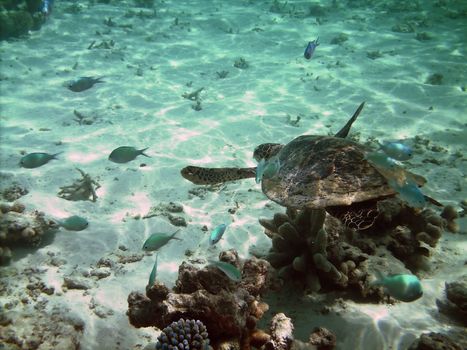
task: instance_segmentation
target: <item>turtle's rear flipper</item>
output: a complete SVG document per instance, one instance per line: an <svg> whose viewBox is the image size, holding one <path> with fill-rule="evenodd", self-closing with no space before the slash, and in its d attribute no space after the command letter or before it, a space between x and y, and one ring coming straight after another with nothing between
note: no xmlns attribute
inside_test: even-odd
<svg viewBox="0 0 467 350"><path fill-rule="evenodd" d="M362 110L364 106L365 102L362 102L353 115L346 124L339 132L334 135L336 137L342 138L346 138L354 121L356 120Z"/></svg>
<svg viewBox="0 0 467 350"><path fill-rule="evenodd" d="M181 170L181 175L186 179L197 185L209 185L216 184L248 178L255 178L256 172L256 167L248 168L207 168L192 166L187 166Z"/></svg>
<svg viewBox="0 0 467 350"><path fill-rule="evenodd" d="M349 206L337 206L327 207L326 210L331 216L335 217L341 221L344 225L355 230L360 231L365 230L371 227L374 223L379 213L375 201L367 201L365 202L355 203Z"/></svg>

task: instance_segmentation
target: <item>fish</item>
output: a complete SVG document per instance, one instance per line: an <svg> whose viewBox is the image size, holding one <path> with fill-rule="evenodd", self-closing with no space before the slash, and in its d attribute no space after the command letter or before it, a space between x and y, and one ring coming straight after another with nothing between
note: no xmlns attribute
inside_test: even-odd
<svg viewBox="0 0 467 350"><path fill-rule="evenodd" d="M393 170L397 168L399 166L396 160L381 152L369 152L365 154L365 159L373 165L378 169L385 170Z"/></svg>
<svg viewBox="0 0 467 350"><path fill-rule="evenodd" d="M152 287L154 284L156 278L157 272L158 254L156 254L155 262L154 263L153 267L149 276L148 285L150 287Z"/></svg>
<svg viewBox="0 0 467 350"><path fill-rule="evenodd" d="M96 78L92 77L82 77L71 80L65 83L65 86L70 90L74 92L81 92L87 90L91 88L97 83L105 83L101 79L105 78L103 77Z"/></svg>
<svg viewBox="0 0 467 350"><path fill-rule="evenodd" d="M209 240L210 245L213 245L217 243L222 237L227 227L227 224L221 224L217 226L211 233Z"/></svg>
<svg viewBox="0 0 467 350"><path fill-rule="evenodd" d="M407 203L410 207L415 208L423 209L427 204L426 196L422 193L417 184L411 179L407 178L406 180L401 183L395 179L388 180L388 184L398 193L400 198Z"/></svg>
<svg viewBox="0 0 467 350"><path fill-rule="evenodd" d="M230 279L236 282L240 281L242 277L242 275L240 271L233 265L229 263L221 261L215 261L209 260L208 262L220 270Z"/></svg>
<svg viewBox="0 0 467 350"><path fill-rule="evenodd" d="M317 37L316 40L308 42L308 44L304 52L304 57L307 59L311 59L317 46L319 45L319 37Z"/></svg>
<svg viewBox="0 0 467 350"><path fill-rule="evenodd" d="M41 3L40 8L39 6L39 11L43 13L45 16L49 15L52 10L52 8L54 0L43 0Z"/></svg>
<svg viewBox="0 0 467 350"><path fill-rule="evenodd" d="M278 156L276 156L268 160L263 172L263 177L270 178L277 174L278 170L279 171L281 164Z"/></svg>
<svg viewBox="0 0 467 350"><path fill-rule="evenodd" d="M256 168L255 180L258 185L261 181L262 177L263 176L266 164L267 164L265 159L263 157L259 162Z"/></svg>
<svg viewBox="0 0 467 350"><path fill-rule="evenodd" d="M34 152L26 155L21 158L20 163L19 163L21 167L30 169L33 168L37 168L47 163L51 160L53 159L57 159L56 156L64 152L59 152L54 154L50 154L42 152Z"/></svg>
<svg viewBox="0 0 467 350"><path fill-rule="evenodd" d="M122 146L113 150L110 154L108 158L111 161L116 163L120 163L120 164L129 162L135 159L137 156L142 155L146 156L146 157L150 158L151 157L144 153L149 147L142 149L139 150L134 147L128 146Z"/></svg>
<svg viewBox="0 0 467 350"><path fill-rule="evenodd" d="M377 272L377 279L369 284L375 286L380 286L384 287L385 291L392 297L398 300L405 302L411 302L416 300L422 297L423 293L422 286L417 276L409 274L395 274L386 276L379 271L375 271Z"/></svg>
<svg viewBox="0 0 467 350"><path fill-rule="evenodd" d="M413 157L413 153L412 148L399 142L384 142L382 143L378 143L380 147L380 148L385 154L394 159L398 161L406 161L412 158Z"/></svg>
<svg viewBox="0 0 467 350"><path fill-rule="evenodd" d="M275 175L278 171L280 167L280 162L278 157L274 157L268 160L267 161L264 157L260 160L256 169L256 173L255 178L256 183L259 184L265 174L267 179Z"/></svg>
<svg viewBox="0 0 467 350"><path fill-rule="evenodd" d="M165 245L171 240L174 239L181 240L181 239L174 237L180 230L176 230L173 234L170 235L165 233L154 233L150 235L144 243L142 249L146 251L155 251L159 249Z"/></svg>
<svg viewBox="0 0 467 350"><path fill-rule="evenodd" d="M74 215L65 219L57 221L59 225L60 226L67 230L72 231L81 231L87 228L89 224L87 220L85 218L75 215Z"/></svg>

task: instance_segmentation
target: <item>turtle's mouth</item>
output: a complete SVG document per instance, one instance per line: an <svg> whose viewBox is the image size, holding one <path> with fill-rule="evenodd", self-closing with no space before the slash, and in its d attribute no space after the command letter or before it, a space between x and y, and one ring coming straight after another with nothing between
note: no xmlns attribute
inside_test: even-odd
<svg viewBox="0 0 467 350"><path fill-rule="evenodd" d="M197 174L196 167L192 166L188 166L184 168L180 172L182 176L183 177L191 182L195 176L196 172Z"/></svg>

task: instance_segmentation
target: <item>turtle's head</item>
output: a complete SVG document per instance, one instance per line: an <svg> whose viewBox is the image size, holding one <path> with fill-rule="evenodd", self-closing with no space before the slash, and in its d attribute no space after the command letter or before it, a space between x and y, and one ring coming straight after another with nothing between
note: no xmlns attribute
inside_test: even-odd
<svg viewBox="0 0 467 350"><path fill-rule="evenodd" d="M283 146L282 144L272 143L265 143L256 147L253 154L254 159L258 161L258 162L262 159L268 160L269 159L279 153Z"/></svg>
<svg viewBox="0 0 467 350"><path fill-rule="evenodd" d="M256 168L208 168L193 166L187 166L181 170L181 175L186 179L197 185L211 185L223 183L229 181L234 181L247 178L254 178Z"/></svg>
<svg viewBox="0 0 467 350"><path fill-rule="evenodd" d="M201 185L210 184L209 177L207 177L205 173L204 168L193 166L186 166L188 167L184 167L181 171L181 175L186 179L190 181L195 184Z"/></svg>

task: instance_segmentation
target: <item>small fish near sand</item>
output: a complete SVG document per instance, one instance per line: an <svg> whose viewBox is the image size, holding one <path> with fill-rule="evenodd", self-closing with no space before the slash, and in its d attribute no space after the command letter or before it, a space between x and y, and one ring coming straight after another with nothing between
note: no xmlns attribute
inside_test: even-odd
<svg viewBox="0 0 467 350"><path fill-rule="evenodd" d="M210 235L209 242L211 246L219 242L223 235L228 225L226 224L220 224L212 231Z"/></svg>
<svg viewBox="0 0 467 350"><path fill-rule="evenodd" d="M221 261L216 261L208 260L209 264L217 268L223 272L227 277L233 281L238 282L241 280L242 276L241 272L233 265L229 263Z"/></svg>
<svg viewBox="0 0 467 350"><path fill-rule="evenodd" d="M377 280L371 283L371 285L376 286L382 286L389 295L394 298L401 301L406 302L411 302L416 300L422 297L423 293L422 286L417 276L408 274L397 274L385 276L381 272L377 271L378 276Z"/></svg>
<svg viewBox="0 0 467 350"><path fill-rule="evenodd" d="M104 83L104 81L102 81L103 77L96 78L92 77L81 77L66 82L65 85L68 89L74 92L81 92L87 90L91 88L97 83Z"/></svg>
<svg viewBox="0 0 467 350"><path fill-rule="evenodd" d="M87 228L89 225L88 221L84 218L76 215L74 215L62 220L57 220L58 224L65 229L69 231L81 231Z"/></svg>
<svg viewBox="0 0 467 350"><path fill-rule="evenodd" d="M413 153L412 149L408 146L400 142L384 142L378 144L385 154L394 159L398 161L406 161L412 158L413 154Z"/></svg>
<svg viewBox="0 0 467 350"><path fill-rule="evenodd" d="M174 239L181 240L180 238L175 237L175 235L181 230L176 230L173 234L159 233L154 233L150 235L148 239L144 242L142 249L145 251L155 251L166 245L170 240Z"/></svg>
<svg viewBox="0 0 467 350"><path fill-rule="evenodd" d="M46 164L47 163L51 160L54 159L58 159L55 157L63 152L59 152L54 154L50 154L42 152L33 152L35 153L30 153L22 157L19 163L21 167L30 169L39 167Z"/></svg>
<svg viewBox="0 0 467 350"><path fill-rule="evenodd" d="M134 147L128 146L122 146L113 150L110 154L108 159L111 161L115 163L119 163L121 164L129 162L135 159L137 156L142 155L147 157L149 158L151 157L144 153L149 147L142 149L139 150Z"/></svg>
<svg viewBox="0 0 467 350"><path fill-rule="evenodd" d="M156 279L157 272L158 260L158 254L156 254L156 256L154 264L150 274L148 282L148 286L149 288L153 286Z"/></svg>
<svg viewBox="0 0 467 350"><path fill-rule="evenodd" d="M307 60L311 59L317 46L319 45L319 37L318 37L314 40L309 42L304 52L304 56Z"/></svg>

